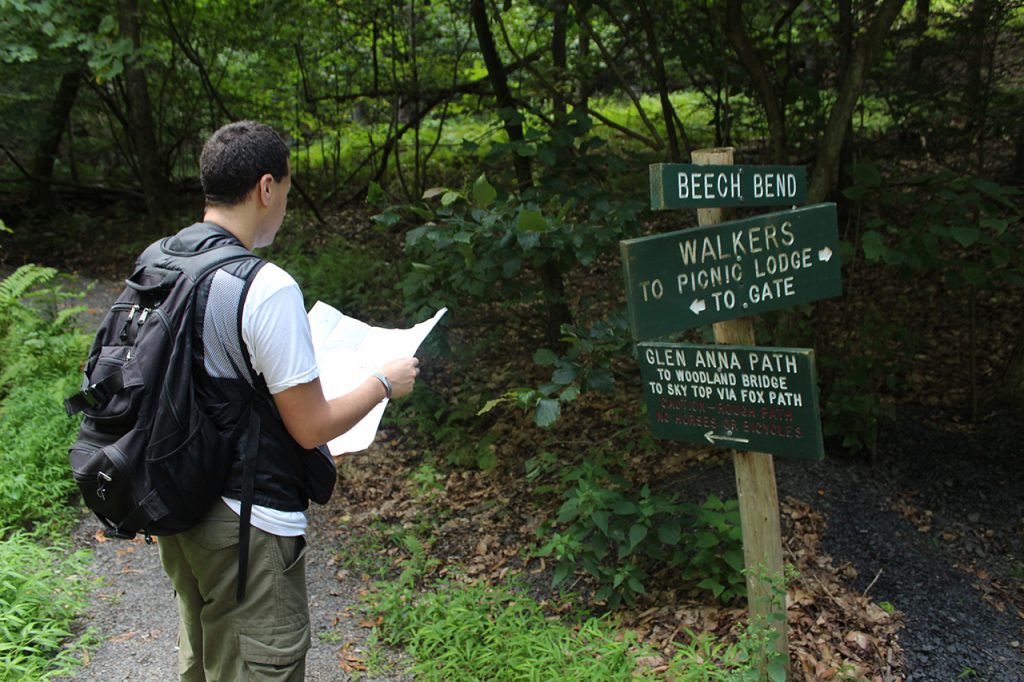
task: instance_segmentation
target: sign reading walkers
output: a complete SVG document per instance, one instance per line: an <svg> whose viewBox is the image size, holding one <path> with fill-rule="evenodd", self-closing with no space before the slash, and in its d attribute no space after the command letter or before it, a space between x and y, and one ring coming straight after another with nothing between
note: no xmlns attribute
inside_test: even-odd
<svg viewBox="0 0 1024 682"><path fill-rule="evenodd" d="M842 290L836 208L832 203L823 204L640 238L620 241L630 319L635 338L642 340L654 338L703 325L738 318L841 295Z"/></svg>
<svg viewBox="0 0 1024 682"><path fill-rule="evenodd" d="M824 455L818 408L817 385L812 350L666 343L639 343L638 348L644 393L651 432L657 437L680 441L709 444L739 450L765 452L787 457L820 460Z"/></svg>
<svg viewBox="0 0 1024 682"><path fill-rule="evenodd" d="M788 205L804 203L806 199L806 169L802 166L786 166L651 164L649 169L651 208L656 209Z"/></svg>

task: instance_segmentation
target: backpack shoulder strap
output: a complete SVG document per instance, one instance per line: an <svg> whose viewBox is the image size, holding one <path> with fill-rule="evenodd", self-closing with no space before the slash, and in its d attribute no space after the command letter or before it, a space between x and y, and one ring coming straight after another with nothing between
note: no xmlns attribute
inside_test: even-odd
<svg viewBox="0 0 1024 682"><path fill-rule="evenodd" d="M194 283L198 281L211 272L232 262L248 259L263 260L244 247L236 237L224 228L213 223L206 222L194 224L183 229L175 235L162 239L150 245L140 256L137 262L137 267L153 267L182 272Z"/></svg>

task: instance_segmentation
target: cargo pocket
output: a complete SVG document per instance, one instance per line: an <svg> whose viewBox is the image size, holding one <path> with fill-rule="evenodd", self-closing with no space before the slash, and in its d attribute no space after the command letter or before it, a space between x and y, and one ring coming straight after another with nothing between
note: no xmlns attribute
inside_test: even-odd
<svg viewBox="0 0 1024 682"><path fill-rule="evenodd" d="M246 627L239 632L239 641L240 653L243 663L243 680L259 680L302 681L304 674L304 657L310 645L310 628L308 622L283 625L256 627Z"/></svg>

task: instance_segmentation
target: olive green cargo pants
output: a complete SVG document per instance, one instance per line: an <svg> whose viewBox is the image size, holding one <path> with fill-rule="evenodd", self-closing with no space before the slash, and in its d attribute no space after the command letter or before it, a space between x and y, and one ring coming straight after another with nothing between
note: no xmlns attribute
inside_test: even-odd
<svg viewBox="0 0 1024 682"><path fill-rule="evenodd" d="M240 604L236 602L238 558L238 516L219 500L203 521L193 528L177 535L161 537L158 542L163 565L177 593L179 616L179 671L182 682L240 682L262 680L302 682L305 672L305 654L310 645L310 626L305 580L305 542L303 537L279 537L251 527L250 552L245 598Z"/></svg>

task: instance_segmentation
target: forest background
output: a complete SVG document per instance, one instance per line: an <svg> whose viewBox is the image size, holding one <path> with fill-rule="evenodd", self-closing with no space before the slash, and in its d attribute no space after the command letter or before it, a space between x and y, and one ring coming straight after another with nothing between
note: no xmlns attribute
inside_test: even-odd
<svg viewBox="0 0 1024 682"><path fill-rule="evenodd" d="M555 584L579 573L597 605L636 604L670 569L690 575L712 598L729 604L741 591L729 504L674 498L670 486L655 485L672 448L645 435L617 256L618 240L696 224L695 219L647 210L647 164L688 160L693 149L733 145L738 163L800 164L808 167L809 202L838 202L845 296L757 318L759 343L816 349L828 451L872 459L879 425L899 403L926 404L938 419L969 425L993 405L1017 404L1024 390L1020 184L1024 183L1024 4L1016 0L665 1L493 0L240 2L149 0L0 1L0 255L96 276L122 276L142 246L201 215L196 157L206 136L226 121L249 117L274 125L289 141L294 180L290 214L277 243L265 254L297 275L310 303L320 298L368 321L401 327L446 304L451 312L431 348L421 387L388 426L420 454L409 466L423 493L456 472L505 476L501 483L527 492L534 539L520 543L552 566ZM67 315L25 312L23 294L56 274L37 267L5 280L0 290L4 364L0 377L4 469L16 473L40 451L47 475L7 482L3 522L10 530L3 565L24 566L22 551L47 551L70 517L60 510L74 490L53 444L74 430L42 404L75 385L81 341L66 333ZM424 527L415 536L388 537L398 556L421 557L421 574L437 539ZM52 643L38 646L50 658L72 630L57 616L31 617L56 627ZM714 560L700 550L712 540L723 548ZM705 329L682 338L709 340Z"/></svg>

